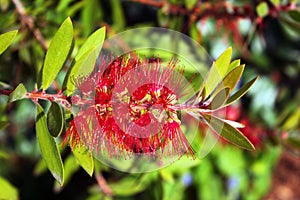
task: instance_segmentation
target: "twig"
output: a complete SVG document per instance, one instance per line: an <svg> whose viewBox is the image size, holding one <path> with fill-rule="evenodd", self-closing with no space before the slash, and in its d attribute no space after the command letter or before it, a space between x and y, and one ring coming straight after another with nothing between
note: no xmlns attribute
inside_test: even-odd
<svg viewBox="0 0 300 200"><path fill-rule="evenodd" d="M112 196L113 195L113 191L112 190L108 185L104 177L100 174L99 173L95 173L95 177L97 181L98 185L104 194L108 196Z"/></svg>
<svg viewBox="0 0 300 200"><path fill-rule="evenodd" d="M48 49L46 42L42 34L39 29L35 28L34 23L34 21L32 17L28 15L27 14L23 5L20 0L12 0L20 17L21 22L25 24L33 34L34 36L40 44L45 51Z"/></svg>

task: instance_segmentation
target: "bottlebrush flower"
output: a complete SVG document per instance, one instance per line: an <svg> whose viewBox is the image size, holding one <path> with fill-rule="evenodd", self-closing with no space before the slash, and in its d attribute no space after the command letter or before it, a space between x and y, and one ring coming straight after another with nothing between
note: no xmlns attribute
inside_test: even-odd
<svg viewBox="0 0 300 200"><path fill-rule="evenodd" d="M88 146L89 150L97 153L106 154L110 156L131 155L150 155L154 158L165 155L176 155L180 156L184 154L194 157L194 150L191 148L190 143L181 129L181 113L186 112L206 123L215 122L209 126L213 128L222 136L228 139L233 138L233 143L238 143L234 140L238 138L240 143L250 149L253 148L247 139L238 131L226 122L213 116L214 112L225 103L229 93L229 89L216 85L217 94L212 94L205 96L205 92L199 91L197 96L189 97L193 90L189 83L184 77L184 68L177 66L177 62L172 60L165 66L161 63L159 59L141 59L136 55L131 54L124 57L120 57L112 61L109 61L102 58L100 65L94 73L84 80L79 81L79 92L72 97L73 104L79 106L79 111L74 118L69 127L66 133L65 142L69 139L71 145L76 145L79 143L83 143ZM225 131L221 130L220 123L224 125ZM184 97L188 97L189 101L183 101ZM221 101L216 101L216 98L221 98ZM249 84L245 90L251 86L253 84ZM231 129L234 133L228 133ZM232 87L236 84L230 83ZM228 73L230 76L233 72Z"/></svg>

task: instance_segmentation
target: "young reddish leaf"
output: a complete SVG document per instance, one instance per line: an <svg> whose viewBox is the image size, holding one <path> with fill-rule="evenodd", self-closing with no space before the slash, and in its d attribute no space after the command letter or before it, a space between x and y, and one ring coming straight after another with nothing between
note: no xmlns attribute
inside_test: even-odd
<svg viewBox="0 0 300 200"><path fill-rule="evenodd" d="M78 145L71 146L72 151L77 161L84 170L91 176L93 175L94 167L94 163L92 155L90 151L83 145L78 144Z"/></svg>
<svg viewBox="0 0 300 200"><path fill-rule="evenodd" d="M19 30L15 30L13 31L7 32L3 34L0 35L0 55L7 49L12 42L16 35L18 31Z"/></svg>
<svg viewBox="0 0 300 200"><path fill-rule="evenodd" d="M53 137L56 137L60 135L63 129L64 122L63 113L61 106L57 103L56 102L52 102L52 103L47 114L47 123L48 129L50 133Z"/></svg>
<svg viewBox="0 0 300 200"><path fill-rule="evenodd" d="M227 106L231 104L242 97L242 96L246 94L247 92L255 82L258 78L258 76L254 78L250 81L244 85L236 92L231 96L228 99L226 103L223 107Z"/></svg>
<svg viewBox="0 0 300 200"><path fill-rule="evenodd" d="M225 121L214 116L203 113L202 114L203 117L207 123L208 126L212 129L218 134L230 142L240 147L244 148L248 150L254 150L255 148L251 142L237 129L235 128Z"/></svg>
<svg viewBox="0 0 300 200"><path fill-rule="evenodd" d="M227 71L229 66L232 53L232 48L230 47L222 53L219 57L214 63L205 79L204 86L207 96L208 95L212 94L211 93L220 82L221 82L225 75Z"/></svg>
<svg viewBox="0 0 300 200"><path fill-rule="evenodd" d="M209 105L209 109L214 110L222 106L226 101L230 92L230 88L226 87L227 88L223 88L214 96Z"/></svg>
<svg viewBox="0 0 300 200"><path fill-rule="evenodd" d="M37 103L36 124L36 129L37 137L41 153L46 164L53 176L62 186L64 178L64 171L61 156L56 143L54 139L50 134L48 130L46 116L42 107Z"/></svg>
<svg viewBox="0 0 300 200"><path fill-rule="evenodd" d="M27 90L26 89L22 83L21 82L9 96L9 98L8 102L11 102L19 100L25 98Z"/></svg>
<svg viewBox="0 0 300 200"><path fill-rule="evenodd" d="M44 90L48 88L59 72L63 66L71 50L73 39L73 26L70 18L67 18L62 24L56 33L51 42L44 61L44 65L42 71L42 89Z"/></svg>

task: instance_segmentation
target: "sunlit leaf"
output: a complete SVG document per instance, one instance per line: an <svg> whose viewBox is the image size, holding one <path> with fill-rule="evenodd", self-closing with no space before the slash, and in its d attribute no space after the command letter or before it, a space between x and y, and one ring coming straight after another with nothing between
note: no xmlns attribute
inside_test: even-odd
<svg viewBox="0 0 300 200"><path fill-rule="evenodd" d="M0 35L0 55L7 49L12 42L15 37L17 34L18 30L14 30L14 31L7 32L3 34Z"/></svg>
<svg viewBox="0 0 300 200"><path fill-rule="evenodd" d="M67 95L71 95L74 91L75 90L77 85L76 86L77 80L81 79L79 78L84 78L86 77L93 71L96 60L99 54L98 55L97 47L94 47L85 53L79 60L75 62L74 66L69 70L71 70L69 74L65 80L66 80Z"/></svg>
<svg viewBox="0 0 300 200"><path fill-rule="evenodd" d="M239 59L232 61L229 66L227 72L228 73L232 71L232 70L238 66L240 66L240 59Z"/></svg>
<svg viewBox="0 0 300 200"><path fill-rule="evenodd" d="M229 124L225 121L211 115L210 115L203 113L202 114L202 115L206 121L209 127L213 129L215 132L217 134L221 136L230 142L240 147L244 148L248 150L253 150L255 149L253 145L240 131Z"/></svg>
<svg viewBox="0 0 300 200"><path fill-rule="evenodd" d="M227 71L229 66L232 53L232 48L230 47L222 53L219 57L214 63L209 72L206 78L204 83L205 91L207 95L210 95L211 93L215 88L221 81L224 77Z"/></svg>
<svg viewBox="0 0 300 200"><path fill-rule="evenodd" d="M0 199L7 200L16 200L20 199L18 197L18 190L10 183L5 179L0 176Z"/></svg>
<svg viewBox="0 0 300 200"><path fill-rule="evenodd" d="M46 116L42 107L38 104L37 104L36 125L36 129L37 137L41 153L46 164L48 168L54 177L62 186L64 178L64 171L61 157L56 143L54 139L50 134L48 130Z"/></svg>
<svg viewBox="0 0 300 200"><path fill-rule="evenodd" d="M64 122L63 113L61 106L58 103L54 102L53 101L48 111L47 116L47 123L48 129L50 133L53 137L56 137L60 135L63 129Z"/></svg>
<svg viewBox="0 0 300 200"><path fill-rule="evenodd" d="M224 88L228 87L229 88L229 92L231 92L234 88L238 82L241 77L242 74L244 69L245 65L241 65L236 67L227 74L224 78L220 84L219 82L219 84L215 90L215 92L217 92Z"/></svg>
<svg viewBox="0 0 300 200"><path fill-rule="evenodd" d="M44 61L44 65L42 71L42 89L47 89L55 78L63 66L71 50L73 39L73 26L70 18L67 18L62 24L56 33L51 42Z"/></svg>
<svg viewBox="0 0 300 200"><path fill-rule="evenodd" d="M100 52L105 38L105 32L106 30L104 26L96 31L91 35L89 37L82 46L79 51L75 57L75 62L69 70L64 81L64 82L63 86L66 87L67 91L67 95L68 95L72 94L75 89L75 85L76 79L80 78L81 77L85 77L91 73L94 68L95 63L97 58L98 58Z"/></svg>
<svg viewBox="0 0 300 200"><path fill-rule="evenodd" d="M72 146L71 144L71 148L74 155L77 161L82 168L91 176L93 175L94 167L94 163L92 155L90 151L83 145L76 145Z"/></svg>
<svg viewBox="0 0 300 200"><path fill-rule="evenodd" d="M76 62L77 61L87 52L92 48L96 47L97 48L97 52L99 53L101 49L105 38L106 29L107 28L103 27L91 34L82 46L78 52L75 57Z"/></svg>
<svg viewBox="0 0 300 200"><path fill-rule="evenodd" d="M22 83L21 82L9 96L9 100L7 101L12 102L18 100L23 99L26 95L27 90L26 89Z"/></svg>
<svg viewBox="0 0 300 200"><path fill-rule="evenodd" d="M225 105L223 106L227 106L231 104L242 97L243 95L247 93L247 92L255 82L258 78L258 76L254 78L250 81L244 85L236 92L231 96L228 99Z"/></svg>
<svg viewBox="0 0 300 200"><path fill-rule="evenodd" d="M266 2L262 2L258 4L256 8L257 13L259 17L264 17L268 15L269 10L268 6Z"/></svg>

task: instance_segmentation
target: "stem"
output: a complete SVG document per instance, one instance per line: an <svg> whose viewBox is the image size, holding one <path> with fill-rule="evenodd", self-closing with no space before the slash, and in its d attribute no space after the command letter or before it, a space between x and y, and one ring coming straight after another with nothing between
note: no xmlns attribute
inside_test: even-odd
<svg viewBox="0 0 300 200"><path fill-rule="evenodd" d="M95 173L95 177L97 181L99 187L105 195L110 196L114 195L113 194L113 191L112 190L108 185L104 177L99 173Z"/></svg>
<svg viewBox="0 0 300 200"><path fill-rule="evenodd" d="M36 101L40 99L52 101L50 102L58 102L63 106L68 109L72 108L71 107L71 104L68 99L69 98L65 96L61 93L55 94L47 94L43 92L27 92L26 94L26 98L33 99L31 100Z"/></svg>
<svg viewBox="0 0 300 200"><path fill-rule="evenodd" d="M21 22L25 24L33 34L34 36L40 44L45 51L47 51L48 48L45 40L42 34L39 29L35 28L34 23L34 21L32 17L28 15L27 14L23 5L21 1L19 0L12 0L16 8L16 10L20 16L20 18Z"/></svg>

